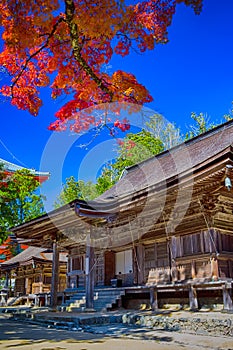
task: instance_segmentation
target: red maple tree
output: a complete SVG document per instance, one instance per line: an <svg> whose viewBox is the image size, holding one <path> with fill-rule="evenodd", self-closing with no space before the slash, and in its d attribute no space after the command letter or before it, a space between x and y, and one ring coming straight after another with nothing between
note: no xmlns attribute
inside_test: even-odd
<svg viewBox="0 0 233 350"><path fill-rule="evenodd" d="M97 122L94 116L89 113L84 114L76 113L103 103L120 102L128 102L139 106L153 100L146 88L138 82L133 74L118 70L109 75L104 68L110 61L114 53L123 56L130 54L131 50L136 48L141 52L154 49L156 43L167 43L167 28L171 23L177 4L182 2L192 7L197 14L201 11L202 0L145 0L131 5L122 0L17 0L0 0L0 25L3 29L2 37L5 44L0 55L0 64L9 74L11 78L11 85L3 86L0 91L3 95L11 98L11 103L20 109L27 110L33 115L37 115L42 103L39 93L41 87L51 87L53 99L64 94L70 95L70 100L61 107L55 115L57 119L48 127L52 130L63 130L66 126L68 120L73 119L72 130L79 132L88 128ZM118 127L123 125L119 123Z"/></svg>

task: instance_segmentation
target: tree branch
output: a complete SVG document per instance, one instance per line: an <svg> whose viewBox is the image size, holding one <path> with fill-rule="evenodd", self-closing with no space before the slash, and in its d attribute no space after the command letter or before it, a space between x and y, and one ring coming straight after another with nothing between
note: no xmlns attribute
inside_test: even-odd
<svg viewBox="0 0 233 350"><path fill-rule="evenodd" d="M110 96L110 100L112 100L113 96L113 92L109 90L109 89L103 82L95 73L92 69L87 63L84 59L81 54L82 47L79 42L79 33L77 25L74 21L75 6L73 0L65 0L65 7L66 21L68 25L70 33L71 41L71 43L73 50L74 57L78 63L79 63L82 68L95 82L100 89L104 92Z"/></svg>
<svg viewBox="0 0 233 350"><path fill-rule="evenodd" d="M28 64L32 59L34 57L45 48L47 47L50 39L54 34L57 29L58 25L63 21L64 21L64 18L60 17L56 23L55 23L51 32L48 36L46 41L42 46L26 59L26 61L21 70L11 85L11 93L13 98L13 90L14 86L15 86L22 75L26 69Z"/></svg>

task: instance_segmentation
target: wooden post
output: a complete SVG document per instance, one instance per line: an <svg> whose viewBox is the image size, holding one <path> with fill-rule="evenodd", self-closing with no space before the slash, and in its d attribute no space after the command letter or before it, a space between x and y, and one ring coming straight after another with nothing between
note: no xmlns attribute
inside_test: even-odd
<svg viewBox="0 0 233 350"><path fill-rule="evenodd" d="M192 279L195 279L196 277L196 273L195 262L193 259L191 262L191 271Z"/></svg>
<svg viewBox="0 0 233 350"><path fill-rule="evenodd" d="M216 281L216 279L217 281L219 277L218 266L218 261L216 257L211 257L211 274L212 280Z"/></svg>
<svg viewBox="0 0 233 350"><path fill-rule="evenodd" d="M94 310L94 248L91 244L90 233L87 237L86 246L86 287L86 310Z"/></svg>
<svg viewBox="0 0 233 350"><path fill-rule="evenodd" d="M198 305L197 294L196 290L191 284L189 287L189 300L190 310L194 310L193 311L198 309Z"/></svg>
<svg viewBox="0 0 233 350"><path fill-rule="evenodd" d="M57 304L57 294L58 290L59 274L59 252L57 244L58 243L54 241L53 244L53 252L52 271L51 292L50 306L53 308L56 308Z"/></svg>
<svg viewBox="0 0 233 350"><path fill-rule="evenodd" d="M177 246L177 237L173 236L172 235L170 245L171 263L171 281L174 282L178 280L178 272L176 263L177 251L178 247Z"/></svg>
<svg viewBox="0 0 233 350"><path fill-rule="evenodd" d="M141 244L140 243L137 247L137 265L138 272L137 270L138 276L137 280L138 284L139 285L145 284L143 283L145 282L144 280L145 276L144 278L144 254L145 254L144 250L144 246Z"/></svg>
<svg viewBox="0 0 233 350"><path fill-rule="evenodd" d="M174 282L178 280L178 272L176 264L176 262L173 258L172 260L171 265L171 272L172 282Z"/></svg>
<svg viewBox="0 0 233 350"><path fill-rule="evenodd" d="M48 306L48 296L46 292L45 297L45 306Z"/></svg>
<svg viewBox="0 0 233 350"><path fill-rule="evenodd" d="M151 287L150 290L150 305L152 310L154 311L158 309L158 304L157 289L156 287Z"/></svg>
<svg viewBox="0 0 233 350"><path fill-rule="evenodd" d="M5 283L4 287L8 289L9 285L9 274L7 270L5 276L6 277L5 282Z"/></svg>
<svg viewBox="0 0 233 350"><path fill-rule="evenodd" d="M227 283L222 287L223 293L223 302L224 310L229 310L227 311L233 310L232 294L232 291L231 284L228 285Z"/></svg>
<svg viewBox="0 0 233 350"><path fill-rule="evenodd" d="M43 291L43 267L41 264L40 267L41 271L40 276L40 280L39 293L42 293Z"/></svg>

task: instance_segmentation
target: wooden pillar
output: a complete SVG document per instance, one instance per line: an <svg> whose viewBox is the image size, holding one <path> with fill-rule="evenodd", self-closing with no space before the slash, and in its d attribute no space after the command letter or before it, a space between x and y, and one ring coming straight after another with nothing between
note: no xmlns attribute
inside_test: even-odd
<svg viewBox="0 0 233 350"><path fill-rule="evenodd" d="M59 252L57 242L53 242L53 252L52 271L51 290L51 294L50 305L52 308L56 308L57 304L57 294L58 290L59 274Z"/></svg>
<svg viewBox="0 0 233 350"><path fill-rule="evenodd" d="M198 305L197 294L196 290L191 284L189 287L189 300L190 310L196 310L198 309Z"/></svg>
<svg viewBox="0 0 233 350"><path fill-rule="evenodd" d="M9 273L9 286L11 292L12 286L12 279L11 270Z"/></svg>
<svg viewBox="0 0 233 350"><path fill-rule="evenodd" d="M232 291L231 284L227 284L227 283L222 287L223 293L223 302L224 310L229 310L227 311L233 310L232 293Z"/></svg>
<svg viewBox="0 0 233 350"><path fill-rule="evenodd" d="M35 299L35 306L39 306L39 298L36 294Z"/></svg>
<svg viewBox="0 0 233 350"><path fill-rule="evenodd" d="M154 311L158 309L158 304L157 289L156 287L151 287L150 290L150 305L152 310Z"/></svg>
<svg viewBox="0 0 233 350"><path fill-rule="evenodd" d="M178 280L178 272L176 262L173 258L171 264L171 274L172 282L174 282Z"/></svg>
<svg viewBox="0 0 233 350"><path fill-rule="evenodd" d="M191 262L191 273L192 279L195 279L196 277L196 267L195 269L196 265L195 267L195 262L193 259Z"/></svg>
<svg viewBox="0 0 233 350"><path fill-rule="evenodd" d="M6 276L4 288L5 287L7 290L9 286L9 273L10 272L6 271L5 278Z"/></svg>
<svg viewBox="0 0 233 350"><path fill-rule="evenodd" d="M86 248L86 296L86 310L94 310L94 248L91 244L90 233L87 237Z"/></svg>
<svg viewBox="0 0 233 350"><path fill-rule="evenodd" d="M144 245L140 244L137 247L137 252L136 257L137 261L136 263L137 267L137 271L138 277L137 279L138 285L141 285L145 283L144 267L145 253Z"/></svg>
<svg viewBox="0 0 233 350"><path fill-rule="evenodd" d="M46 292L45 297L45 306L48 306L48 294Z"/></svg>
<svg viewBox="0 0 233 350"><path fill-rule="evenodd" d="M212 280L218 280L219 276L218 267L218 262L217 257L211 257L211 274Z"/></svg>

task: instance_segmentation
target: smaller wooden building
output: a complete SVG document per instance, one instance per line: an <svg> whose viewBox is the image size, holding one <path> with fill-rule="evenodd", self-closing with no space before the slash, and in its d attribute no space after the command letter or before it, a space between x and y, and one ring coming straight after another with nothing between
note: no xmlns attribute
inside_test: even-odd
<svg viewBox="0 0 233 350"><path fill-rule="evenodd" d="M51 292L52 273L52 268L53 254L51 250L44 248L30 246L19 254L8 260L0 264L0 272L2 277L5 277L5 288L10 291L12 296L16 297L32 295L42 296L40 297L44 300L43 295ZM59 256L58 283L58 292L62 292L66 287L66 279L67 257L67 253L60 253Z"/></svg>

